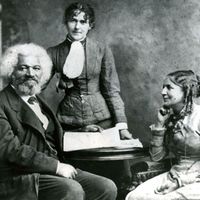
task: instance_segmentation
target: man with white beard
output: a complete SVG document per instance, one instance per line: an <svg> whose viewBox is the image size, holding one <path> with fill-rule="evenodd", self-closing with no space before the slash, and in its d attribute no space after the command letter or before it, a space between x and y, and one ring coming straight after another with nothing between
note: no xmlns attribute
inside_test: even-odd
<svg viewBox="0 0 200 200"><path fill-rule="evenodd" d="M50 77L52 66L52 62L46 51L41 47L32 43L27 44L20 44L9 48L2 57L1 68L1 76L8 81L8 85L0 93L0 189L0 199L7 200L15 199L16 200L42 200L46 199L51 200L84 200L82 199L92 200L96 199L103 200L115 200L117 193L116 185L109 179L86 172L79 169L75 169L72 165L67 164L62 154L62 149L63 131L56 117L49 107L38 95Z"/></svg>

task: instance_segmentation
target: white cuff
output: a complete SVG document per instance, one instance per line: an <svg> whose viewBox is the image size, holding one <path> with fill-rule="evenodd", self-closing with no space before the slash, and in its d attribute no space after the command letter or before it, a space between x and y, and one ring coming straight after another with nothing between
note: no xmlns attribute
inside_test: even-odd
<svg viewBox="0 0 200 200"><path fill-rule="evenodd" d="M153 131L166 131L166 128L164 127L157 127L155 126L157 125L153 124L149 126L150 130Z"/></svg>
<svg viewBox="0 0 200 200"><path fill-rule="evenodd" d="M123 122L119 122L121 123L118 123L114 126L119 130L128 129L128 127L127 123Z"/></svg>
<svg viewBox="0 0 200 200"><path fill-rule="evenodd" d="M56 174L58 174L60 161L58 161L57 164Z"/></svg>

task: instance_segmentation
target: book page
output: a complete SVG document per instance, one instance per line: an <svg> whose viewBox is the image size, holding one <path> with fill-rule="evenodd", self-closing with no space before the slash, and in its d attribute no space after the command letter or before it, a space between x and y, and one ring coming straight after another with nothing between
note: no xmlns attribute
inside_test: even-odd
<svg viewBox="0 0 200 200"><path fill-rule="evenodd" d="M141 142L137 139L124 140L120 140L119 130L115 127L114 128L106 129L101 132L65 132L64 137L64 151L66 152L71 151L82 150L98 148L112 147L117 149L121 149L139 147L143 147Z"/></svg>
<svg viewBox="0 0 200 200"><path fill-rule="evenodd" d="M139 139L138 138L136 139L122 140L120 140L120 145L115 147L115 148L119 149L132 148L137 147L138 148L142 148L143 146Z"/></svg>
<svg viewBox="0 0 200 200"><path fill-rule="evenodd" d="M101 133L99 132L65 132L64 137L64 151L71 151L88 149L97 148L112 147L119 146L120 144L120 138L118 129L114 127L114 128L107 129L102 131Z"/></svg>

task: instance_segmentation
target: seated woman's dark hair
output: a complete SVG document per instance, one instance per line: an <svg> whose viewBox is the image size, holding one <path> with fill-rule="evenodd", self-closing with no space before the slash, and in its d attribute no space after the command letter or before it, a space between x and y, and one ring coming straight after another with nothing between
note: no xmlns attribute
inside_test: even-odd
<svg viewBox="0 0 200 200"><path fill-rule="evenodd" d="M85 14L85 20L89 20L89 25L90 23L91 28L94 28L95 22L95 16L93 8L88 4L84 3L76 2L77 3L73 3L69 5L70 6L65 9L64 18L64 24L66 25L69 20L74 16L77 16L80 12L84 12Z"/></svg>
<svg viewBox="0 0 200 200"><path fill-rule="evenodd" d="M183 89L184 94L184 98L186 106L186 112L189 113L191 112L193 102L193 98L195 97L199 97L200 95L200 77L195 74L192 70L180 70L168 74L167 77L168 78L175 84L179 86Z"/></svg>

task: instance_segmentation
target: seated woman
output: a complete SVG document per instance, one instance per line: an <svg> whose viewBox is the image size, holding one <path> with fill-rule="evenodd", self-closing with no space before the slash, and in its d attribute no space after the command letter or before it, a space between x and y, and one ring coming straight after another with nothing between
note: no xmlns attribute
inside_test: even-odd
<svg viewBox="0 0 200 200"><path fill-rule="evenodd" d="M153 161L161 161L169 152L173 152L176 158L176 163L171 167L170 171L157 176L145 182L132 191L126 196L126 200L167 200L200 199L200 156L200 105L195 104L193 100L195 97L199 96L199 91L200 87L199 82L199 77L195 75L193 71L189 70L182 71L176 71L167 75L166 79L164 80L162 92L164 103L160 110L158 112L158 119L156 124L150 126L152 133L152 139L150 145L150 154Z"/></svg>

